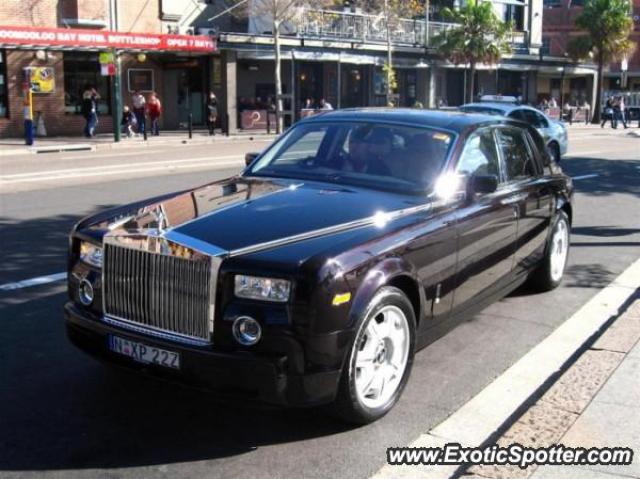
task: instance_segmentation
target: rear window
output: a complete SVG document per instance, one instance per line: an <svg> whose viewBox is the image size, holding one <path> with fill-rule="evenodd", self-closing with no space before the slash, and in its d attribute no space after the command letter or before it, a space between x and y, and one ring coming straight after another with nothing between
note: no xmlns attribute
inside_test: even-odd
<svg viewBox="0 0 640 479"><path fill-rule="evenodd" d="M461 112L487 114L491 115L502 116L504 115L504 111L499 109L489 107L481 106L464 106L460 107Z"/></svg>

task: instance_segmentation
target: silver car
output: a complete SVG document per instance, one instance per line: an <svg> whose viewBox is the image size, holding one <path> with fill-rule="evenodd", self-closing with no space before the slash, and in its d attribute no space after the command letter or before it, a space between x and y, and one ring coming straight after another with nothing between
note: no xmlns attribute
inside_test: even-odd
<svg viewBox="0 0 640 479"><path fill-rule="evenodd" d="M568 138L567 129L564 123L550 118L540 111L534 108L514 103L502 102L486 102L482 102L466 104L460 107L460 111L467 112L490 114L505 116L522 121L531 125L537 129L544 139L551 157L558 163L562 156L566 154L568 147Z"/></svg>

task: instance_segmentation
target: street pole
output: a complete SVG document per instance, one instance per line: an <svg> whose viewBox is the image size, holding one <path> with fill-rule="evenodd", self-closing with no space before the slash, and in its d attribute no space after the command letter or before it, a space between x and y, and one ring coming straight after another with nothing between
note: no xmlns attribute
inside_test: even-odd
<svg viewBox="0 0 640 479"><path fill-rule="evenodd" d="M115 68L115 74L113 77L111 84L111 109L112 113L114 142L120 142L121 138L121 133L120 122L122 115L122 109L121 78L121 62L117 51L114 48L113 53Z"/></svg>
<svg viewBox="0 0 640 479"><path fill-rule="evenodd" d="M120 142L121 136L121 127L120 123L122 114L122 110L121 77L121 62L117 50L113 48L112 52L115 69L115 74L111 82L111 107L114 142ZM117 0L109 0L109 12L110 28L113 32L118 30L118 4Z"/></svg>
<svg viewBox="0 0 640 479"><path fill-rule="evenodd" d="M425 0L425 48L429 48L429 16L430 2L429 0Z"/></svg>

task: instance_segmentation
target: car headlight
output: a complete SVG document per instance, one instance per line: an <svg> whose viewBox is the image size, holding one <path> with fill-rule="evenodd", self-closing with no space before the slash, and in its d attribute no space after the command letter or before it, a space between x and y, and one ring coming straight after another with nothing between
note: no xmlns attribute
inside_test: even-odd
<svg viewBox="0 0 640 479"><path fill-rule="evenodd" d="M81 241L80 246L80 259L84 262L96 267L101 268L103 263L103 251L102 247L93 244L85 241Z"/></svg>
<svg viewBox="0 0 640 479"><path fill-rule="evenodd" d="M235 275L235 286L234 290L236 297L242 298L271 301L276 302L284 302L288 301L290 295L291 285L290 281L281 279L240 275Z"/></svg>

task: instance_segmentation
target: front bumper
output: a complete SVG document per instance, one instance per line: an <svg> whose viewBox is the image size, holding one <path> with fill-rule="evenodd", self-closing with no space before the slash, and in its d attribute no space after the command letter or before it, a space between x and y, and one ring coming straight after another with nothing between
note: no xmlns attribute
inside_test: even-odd
<svg viewBox="0 0 640 479"><path fill-rule="evenodd" d="M67 336L74 345L93 356L111 363L140 371L153 376L210 390L220 395L283 406L310 406L328 403L335 399L341 370L317 372L306 374L292 374L288 369L288 362L292 359L284 355L260 355L245 351L233 352L219 352L210 348L180 344L141 334L105 323L77 307L72 301L65 305L65 319ZM140 363L111 351L108 347L108 338L110 334L134 341L180 353L181 367L179 371L160 366Z"/></svg>

